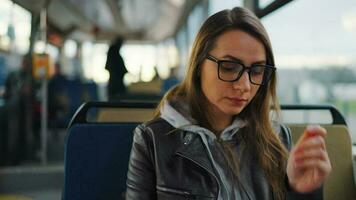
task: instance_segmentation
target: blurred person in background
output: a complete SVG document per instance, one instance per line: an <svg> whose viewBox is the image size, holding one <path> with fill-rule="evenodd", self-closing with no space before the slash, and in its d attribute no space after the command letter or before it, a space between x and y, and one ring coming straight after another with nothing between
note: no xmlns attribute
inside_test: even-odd
<svg viewBox="0 0 356 200"><path fill-rule="evenodd" d="M34 110L36 102L34 89L35 85L32 76L32 59L30 54L26 54L23 58L20 70L10 73L7 78L5 84L5 92L4 96L7 119L6 127L7 147L5 148L7 152L6 157L7 163L11 165L16 165L28 159L32 159L35 153L35 149L34 142L36 137L37 131L34 131L34 119L40 119L34 117Z"/></svg>
<svg viewBox="0 0 356 200"><path fill-rule="evenodd" d="M121 96L126 94L127 90L123 80L124 76L127 72L127 70L123 59L120 53L120 50L123 43L123 39L121 37L117 37L114 41L109 48L107 55L107 59L105 67L108 71L110 75L108 84L107 88L109 101L119 98Z"/></svg>

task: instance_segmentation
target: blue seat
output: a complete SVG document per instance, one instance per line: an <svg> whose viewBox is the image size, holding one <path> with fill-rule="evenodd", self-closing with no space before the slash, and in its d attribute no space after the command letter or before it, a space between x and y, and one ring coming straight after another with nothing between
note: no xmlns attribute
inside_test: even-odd
<svg viewBox="0 0 356 200"><path fill-rule="evenodd" d="M65 177L64 200L113 199L119 200L123 199L123 195L126 189L126 176L130 151L132 142L132 132L139 123L127 123L123 124L77 124L71 127L66 143L65 162Z"/></svg>
<svg viewBox="0 0 356 200"><path fill-rule="evenodd" d="M87 200L110 199L120 200L124 198L124 193L126 189L126 178L128 167L129 156L131 150L133 131L138 124L143 123L134 120L127 122L97 122L87 121L87 116L91 108L95 108L96 111L100 112L100 108L113 108L117 109L124 108L149 108L153 110L157 103L126 103L118 102L114 103L104 102L89 102L81 106L73 117L68 129L65 144L65 179L62 198L64 200Z"/></svg>

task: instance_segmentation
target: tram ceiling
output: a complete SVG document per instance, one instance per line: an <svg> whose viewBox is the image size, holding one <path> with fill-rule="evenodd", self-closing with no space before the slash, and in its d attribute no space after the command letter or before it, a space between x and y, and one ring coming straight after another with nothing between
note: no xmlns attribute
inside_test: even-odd
<svg viewBox="0 0 356 200"><path fill-rule="evenodd" d="M170 37L174 35L181 21L186 18L195 5L204 0L100 0L102 1L94 0L13 0L13 2L18 4L31 12L33 16L38 15L43 8L47 7L48 24L58 30L67 37L77 40L85 40L89 38L93 40L112 40L118 35L128 40L151 41L159 41Z"/></svg>

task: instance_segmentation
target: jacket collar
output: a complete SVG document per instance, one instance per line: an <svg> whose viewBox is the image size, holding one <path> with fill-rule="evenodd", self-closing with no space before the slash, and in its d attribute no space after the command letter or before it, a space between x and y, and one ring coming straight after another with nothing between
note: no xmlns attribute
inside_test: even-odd
<svg viewBox="0 0 356 200"><path fill-rule="evenodd" d="M182 143L177 149L175 153L177 155L185 158L193 162L206 170L216 178L213 168L212 164L208 156L203 143L200 138L198 134L187 133L184 137Z"/></svg>

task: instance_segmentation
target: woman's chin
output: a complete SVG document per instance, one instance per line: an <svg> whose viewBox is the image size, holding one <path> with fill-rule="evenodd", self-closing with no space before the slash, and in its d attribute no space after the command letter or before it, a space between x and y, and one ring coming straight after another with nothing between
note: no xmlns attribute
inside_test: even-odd
<svg viewBox="0 0 356 200"><path fill-rule="evenodd" d="M226 113L228 115L232 115L232 116L240 114L241 112L244 108L244 107L229 106L224 109L224 113Z"/></svg>

